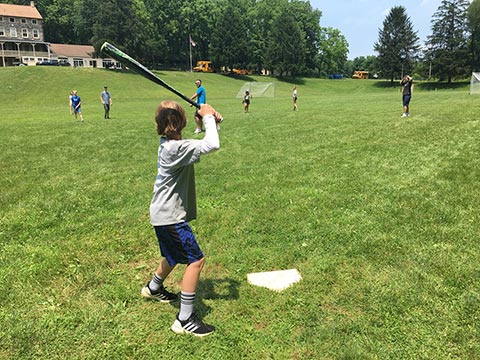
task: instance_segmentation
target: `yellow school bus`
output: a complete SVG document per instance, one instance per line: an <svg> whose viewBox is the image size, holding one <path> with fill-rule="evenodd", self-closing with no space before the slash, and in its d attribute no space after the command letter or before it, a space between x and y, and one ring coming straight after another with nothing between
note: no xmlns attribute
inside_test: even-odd
<svg viewBox="0 0 480 360"><path fill-rule="evenodd" d="M368 79L369 77L369 72L367 71L354 71L354 74L352 76L353 79Z"/></svg>

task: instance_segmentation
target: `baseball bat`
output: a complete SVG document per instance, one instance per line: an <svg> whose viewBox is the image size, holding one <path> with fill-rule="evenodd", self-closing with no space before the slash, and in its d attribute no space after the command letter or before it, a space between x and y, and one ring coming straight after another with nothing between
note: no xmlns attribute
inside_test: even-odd
<svg viewBox="0 0 480 360"><path fill-rule="evenodd" d="M139 74L145 77L153 82L158 84L175 94L199 110L200 106L196 102L177 90L161 79L143 65L128 55L111 44L106 42L102 45L101 50L116 60L125 65Z"/></svg>

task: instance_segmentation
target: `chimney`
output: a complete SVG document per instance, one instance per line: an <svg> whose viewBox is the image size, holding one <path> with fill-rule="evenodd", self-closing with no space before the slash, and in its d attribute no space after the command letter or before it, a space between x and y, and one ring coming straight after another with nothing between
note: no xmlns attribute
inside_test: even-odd
<svg viewBox="0 0 480 360"><path fill-rule="evenodd" d="M30 5L31 7L35 7L35 5L34 1L30 1Z"/></svg>

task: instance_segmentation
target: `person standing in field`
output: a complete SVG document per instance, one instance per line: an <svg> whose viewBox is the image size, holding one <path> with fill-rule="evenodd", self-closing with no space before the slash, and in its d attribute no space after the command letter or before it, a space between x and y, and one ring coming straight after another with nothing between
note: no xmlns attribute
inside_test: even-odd
<svg viewBox="0 0 480 360"><path fill-rule="evenodd" d="M413 80L412 79L409 75L405 75L401 81L400 83L402 87L401 90L402 94L403 106L403 112L402 117L408 117L409 115L409 106L411 98L414 88Z"/></svg>
<svg viewBox="0 0 480 360"><path fill-rule="evenodd" d="M247 113L248 113L249 109L249 107L251 100L253 97L249 92L247 89L243 98L244 112Z"/></svg>
<svg viewBox="0 0 480 360"><path fill-rule="evenodd" d="M75 120L77 121L78 120L77 117L78 115L80 117L80 121L84 121L81 109L81 100L80 96L78 96L77 90L73 90L73 95L71 99L73 112L75 116Z"/></svg>
<svg viewBox="0 0 480 360"><path fill-rule="evenodd" d="M197 286L205 258L190 227L189 222L195 219L197 214L194 169L194 164L200 161L201 156L215 151L221 147L215 123L223 117L208 104L202 104L198 112L205 128L205 135L203 139L182 139L182 132L187 123L185 111L179 104L173 101L162 101L156 110L155 120L157 132L160 137L160 143L158 151L158 171L154 185L154 192L150 207L150 221L154 228L162 257L163 257L153 277L141 291L141 295L145 298L167 303L178 300L178 296L166 290L164 281L177 264L186 264L181 286L180 301L180 309L170 329L176 333L181 334L189 333L198 336L205 336L214 332L215 328L205 323L196 316L194 309L194 304Z"/></svg>
<svg viewBox="0 0 480 360"><path fill-rule="evenodd" d="M294 85L292 94L293 104L293 111L298 111L297 99L298 97L297 91L297 87L295 86Z"/></svg>
<svg viewBox="0 0 480 360"><path fill-rule="evenodd" d="M111 95L108 91L108 90L107 86L104 86L104 90L101 93L101 102L104 108L104 119L109 119L109 115L110 109L112 105L112 99Z"/></svg>
<svg viewBox="0 0 480 360"><path fill-rule="evenodd" d="M197 104L201 105L206 103L206 91L204 87L202 86L202 82L199 78L195 82L196 88L197 86L197 91L191 97L192 100L197 98ZM203 132L202 127L202 119L197 109L194 115L194 119L196 124L196 128L194 132L196 134Z"/></svg>

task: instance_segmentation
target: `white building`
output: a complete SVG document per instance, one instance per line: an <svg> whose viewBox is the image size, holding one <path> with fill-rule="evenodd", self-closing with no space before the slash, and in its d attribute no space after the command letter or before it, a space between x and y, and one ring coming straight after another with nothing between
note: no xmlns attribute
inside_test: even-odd
<svg viewBox="0 0 480 360"><path fill-rule="evenodd" d="M94 51L94 47L90 45L81 45L59 44L50 43L49 46L51 54L51 59L55 59L61 61L66 61L75 67L87 67L110 68L114 63L117 67L120 65L111 59L93 58Z"/></svg>

